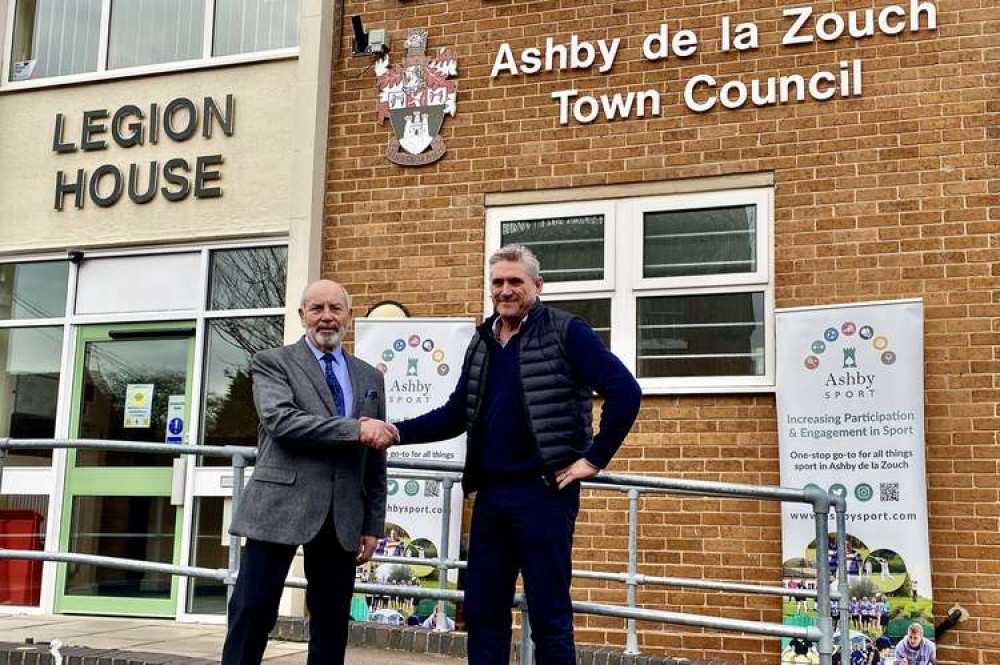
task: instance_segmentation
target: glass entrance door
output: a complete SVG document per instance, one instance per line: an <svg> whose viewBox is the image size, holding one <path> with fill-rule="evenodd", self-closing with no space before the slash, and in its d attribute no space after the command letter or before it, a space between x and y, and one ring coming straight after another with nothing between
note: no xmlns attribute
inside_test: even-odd
<svg viewBox="0 0 1000 665"><path fill-rule="evenodd" d="M164 443L187 441L186 426L190 414L195 332L194 322L171 322L80 327L77 344L70 432L74 438ZM60 550L165 563L179 563L181 548L182 506L171 503L174 455L83 450L68 452L60 542ZM82 564L61 564L58 569L56 607L57 612L171 617L175 616L178 579L165 574L130 571Z"/></svg>

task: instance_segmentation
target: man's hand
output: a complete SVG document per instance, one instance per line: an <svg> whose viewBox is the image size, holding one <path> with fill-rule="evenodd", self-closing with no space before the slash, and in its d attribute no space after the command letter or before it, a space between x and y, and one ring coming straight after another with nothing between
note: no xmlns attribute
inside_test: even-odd
<svg viewBox="0 0 1000 665"><path fill-rule="evenodd" d="M374 536L365 535L361 535L359 541L356 559L357 566L363 564L369 561L373 555L377 544L378 538Z"/></svg>
<svg viewBox="0 0 1000 665"><path fill-rule="evenodd" d="M363 416L360 419L360 440L364 445L382 452L399 441L399 433L395 426L387 422Z"/></svg>
<svg viewBox="0 0 1000 665"><path fill-rule="evenodd" d="M556 473L556 480L560 490L574 482L588 479L594 477L600 472L599 468L595 466L585 459L581 458L569 466L561 470Z"/></svg>

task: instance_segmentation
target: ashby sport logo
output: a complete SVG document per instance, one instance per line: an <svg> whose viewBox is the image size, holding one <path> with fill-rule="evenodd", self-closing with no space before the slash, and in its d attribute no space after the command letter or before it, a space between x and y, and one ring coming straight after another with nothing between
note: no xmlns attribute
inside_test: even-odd
<svg viewBox="0 0 1000 665"><path fill-rule="evenodd" d="M391 375L395 377L387 385L387 402L399 404L429 404L433 379L422 380L421 377L428 368L437 376L444 377L450 373L450 367L445 361L446 355L443 349L437 348L434 340L429 337L422 338L417 332L395 339L390 348L385 348L381 354L381 361L375 367L389 379Z"/></svg>
<svg viewBox="0 0 1000 665"><path fill-rule="evenodd" d="M838 327L827 327L820 337L811 342L810 349L803 362L805 369L821 376L825 399L868 399L874 397L878 365L893 366L897 359L896 351L891 350L888 336L876 332L873 326L866 324L859 326L854 321L845 321ZM871 360L877 364L872 368Z"/></svg>

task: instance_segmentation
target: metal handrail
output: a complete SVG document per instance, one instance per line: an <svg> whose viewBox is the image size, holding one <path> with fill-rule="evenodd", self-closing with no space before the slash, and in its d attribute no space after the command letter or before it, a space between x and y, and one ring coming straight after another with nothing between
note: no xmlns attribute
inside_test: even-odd
<svg viewBox="0 0 1000 665"><path fill-rule="evenodd" d="M846 500L814 488L799 489L609 473L604 473L583 483L584 488L628 492L629 504L628 573L582 570L572 570L573 577L626 583L628 607L573 601L575 612L627 619L626 654L639 654L636 620L643 620L779 637L801 638L818 643L821 665L832 664L834 626L830 614L830 601L848 598L846 562ZM638 499L641 492L806 503L812 505L816 524L816 554L817 584L814 590L711 580L644 575L637 572ZM817 626L803 626L637 608L637 586L645 584L766 595L817 599ZM241 446L214 446L78 439L20 439L0 438L0 483L8 450L77 449L231 457L233 471L232 498L235 511L243 493L245 468L257 455L256 448ZM240 547L230 547L228 569L201 568L94 555L0 548L0 559L23 559L94 565L216 580L226 584L230 595L239 569ZM439 569L439 589L362 583L354 585L358 592L438 600L437 627L444 630L444 601L461 602L465 593L447 589L447 571L465 568L467 562L440 557L416 560ZM462 464L391 458L388 467L403 477L421 477L441 480L444 487L440 552L447 553L450 530L452 489L463 469ZM828 571L828 515L831 508L836 511L837 589L830 587ZM522 662L530 662L532 649L526 602L520 593L513 603L522 611ZM841 653L850 653L848 605L841 602L839 621ZM415 558L377 555L374 561L413 564ZM284 585L304 589L307 580L289 576Z"/></svg>

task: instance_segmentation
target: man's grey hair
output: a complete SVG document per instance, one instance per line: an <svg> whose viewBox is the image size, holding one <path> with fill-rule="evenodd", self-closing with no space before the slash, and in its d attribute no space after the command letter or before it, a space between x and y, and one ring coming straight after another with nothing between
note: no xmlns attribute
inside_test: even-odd
<svg viewBox="0 0 1000 665"><path fill-rule="evenodd" d="M540 264L536 256L530 249L523 245L517 244L511 244L503 247L493 253L490 257L488 262L490 267L501 261L514 262L524 265L530 278L534 280L539 278L541 269Z"/></svg>
<svg viewBox="0 0 1000 665"><path fill-rule="evenodd" d="M306 304L306 295L310 287L318 281L325 281L323 280L315 280L317 281L311 282L304 287L300 297L300 308L304 308ZM352 309L352 300L350 295L346 289L342 284L338 283L337 284L341 289L345 299L348 309ZM326 281L332 281L331 279Z"/></svg>

